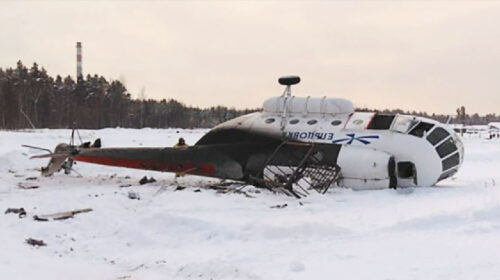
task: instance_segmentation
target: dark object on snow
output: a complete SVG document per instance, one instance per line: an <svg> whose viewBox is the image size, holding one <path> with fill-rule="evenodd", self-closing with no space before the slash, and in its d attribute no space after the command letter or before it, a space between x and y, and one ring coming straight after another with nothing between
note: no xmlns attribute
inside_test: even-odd
<svg viewBox="0 0 500 280"><path fill-rule="evenodd" d="M224 179L222 182L205 186L203 187L205 188L214 190L218 193L227 194L235 193L238 194L242 194L247 197L250 198L255 198L246 192L242 190L248 185L235 182L226 182ZM238 186L240 187L235 187Z"/></svg>
<svg viewBox="0 0 500 280"><path fill-rule="evenodd" d="M269 208L282 209L284 208L287 207L287 204L282 204L284 205L278 205L272 206Z"/></svg>
<svg viewBox="0 0 500 280"><path fill-rule="evenodd" d="M194 192L201 192L201 190L199 189L195 189Z"/></svg>
<svg viewBox="0 0 500 280"><path fill-rule="evenodd" d="M36 189L40 187L36 185L25 185L22 183L18 183L18 187L22 189Z"/></svg>
<svg viewBox="0 0 500 280"><path fill-rule="evenodd" d="M131 199L135 199L140 200L140 198L139 194L135 192L129 191L128 194L128 198Z"/></svg>
<svg viewBox="0 0 500 280"><path fill-rule="evenodd" d="M18 214L19 218L24 218L26 216L26 212L24 208L8 208L5 212L5 214L14 213L14 214Z"/></svg>
<svg viewBox="0 0 500 280"><path fill-rule="evenodd" d="M175 190L173 191L180 191L185 189L187 187L181 186L177 186Z"/></svg>
<svg viewBox="0 0 500 280"><path fill-rule="evenodd" d="M97 138L91 146L93 148L101 148L101 139L99 138Z"/></svg>
<svg viewBox="0 0 500 280"><path fill-rule="evenodd" d="M81 209L63 212L56 213L47 215L34 215L33 218L38 221L47 221L52 219L53 220L62 220L70 218L73 218L75 214L84 213L92 211L94 211L90 208L84 208L86 209Z"/></svg>
<svg viewBox="0 0 500 280"><path fill-rule="evenodd" d="M123 184L118 187L122 188L130 187L133 185L129 184Z"/></svg>
<svg viewBox="0 0 500 280"><path fill-rule="evenodd" d="M39 178L35 177L29 177L25 178L25 180L36 180Z"/></svg>
<svg viewBox="0 0 500 280"><path fill-rule="evenodd" d="M188 147L188 146L185 141L184 138L180 137L182 138L179 138L177 143L174 146L174 148L177 148Z"/></svg>
<svg viewBox="0 0 500 280"><path fill-rule="evenodd" d="M79 147L82 148L90 148L91 142L90 141L82 143Z"/></svg>
<svg viewBox="0 0 500 280"><path fill-rule="evenodd" d="M148 179L147 176L145 176L139 181L140 185L142 185L155 182L157 181L152 177Z"/></svg>
<svg viewBox="0 0 500 280"><path fill-rule="evenodd" d="M44 246L48 245L42 240L39 240L31 238L29 238L25 240L27 244L34 246Z"/></svg>

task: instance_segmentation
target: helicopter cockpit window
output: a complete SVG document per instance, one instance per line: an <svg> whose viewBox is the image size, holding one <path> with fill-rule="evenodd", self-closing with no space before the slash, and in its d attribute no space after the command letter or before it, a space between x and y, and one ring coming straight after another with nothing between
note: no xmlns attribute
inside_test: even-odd
<svg viewBox="0 0 500 280"><path fill-rule="evenodd" d="M454 140L450 137L438 146L437 146L436 150L440 157L443 158L448 155L456 151L457 149L457 147Z"/></svg>
<svg viewBox="0 0 500 280"><path fill-rule="evenodd" d="M310 119L307 123L307 124L312 125L316 124L317 122L317 120L313 119L311 121Z"/></svg>
<svg viewBox="0 0 500 280"><path fill-rule="evenodd" d="M459 153L456 153L442 161L442 170L445 171L453 167L457 166L460 162Z"/></svg>
<svg viewBox="0 0 500 280"><path fill-rule="evenodd" d="M395 115L388 115L376 114L371 121L367 129L381 129L379 130L385 129L389 129L395 117Z"/></svg>
<svg viewBox="0 0 500 280"><path fill-rule="evenodd" d="M408 131L412 129L419 122L415 117L402 115L398 115L392 126L392 130L395 131L403 133L408 133Z"/></svg>
<svg viewBox="0 0 500 280"><path fill-rule="evenodd" d="M409 133L410 134L419 137L423 137L425 133L434 127L434 124L432 124L424 122L421 122L413 128Z"/></svg>
<svg viewBox="0 0 500 280"><path fill-rule="evenodd" d="M294 124L295 124L299 123L299 119L292 119L292 121L291 119L289 123L293 125Z"/></svg>
<svg viewBox="0 0 500 280"><path fill-rule="evenodd" d="M427 140L433 145L437 144L438 143L450 135L446 130L440 127L436 127L427 137Z"/></svg>
<svg viewBox="0 0 500 280"><path fill-rule="evenodd" d="M267 124L270 124L274 122L276 120L273 118L269 118L265 120L266 125Z"/></svg>

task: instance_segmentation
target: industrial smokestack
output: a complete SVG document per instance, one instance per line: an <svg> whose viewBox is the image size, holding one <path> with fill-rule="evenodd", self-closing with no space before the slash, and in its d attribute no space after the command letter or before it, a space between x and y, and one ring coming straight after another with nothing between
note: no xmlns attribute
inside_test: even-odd
<svg viewBox="0 0 500 280"><path fill-rule="evenodd" d="M77 50L77 70L76 77L78 81L80 78L84 78L82 76L82 47L81 42L77 42L76 46Z"/></svg>

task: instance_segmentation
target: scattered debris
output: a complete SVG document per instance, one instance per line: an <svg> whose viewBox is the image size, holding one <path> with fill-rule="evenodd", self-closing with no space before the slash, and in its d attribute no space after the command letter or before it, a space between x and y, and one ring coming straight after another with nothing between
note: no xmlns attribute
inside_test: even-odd
<svg viewBox="0 0 500 280"><path fill-rule="evenodd" d="M201 192L201 190L199 189L195 189L194 192Z"/></svg>
<svg viewBox="0 0 500 280"><path fill-rule="evenodd" d="M175 190L173 191L180 191L185 189L187 187L181 186L177 186Z"/></svg>
<svg viewBox="0 0 500 280"><path fill-rule="evenodd" d="M46 246L47 244L42 240L32 239L34 238L29 238L25 240L26 243L33 246Z"/></svg>
<svg viewBox="0 0 500 280"><path fill-rule="evenodd" d="M287 204L281 204L283 205L278 205L272 206L269 208L282 209L284 208L287 207Z"/></svg>
<svg viewBox="0 0 500 280"><path fill-rule="evenodd" d="M9 169L8 172L12 174L15 174L16 172L16 171Z"/></svg>
<svg viewBox="0 0 500 280"><path fill-rule="evenodd" d="M130 179L131 177L127 175L123 178L126 179Z"/></svg>
<svg viewBox="0 0 500 280"><path fill-rule="evenodd" d="M24 218L26 216L26 212L24 208L8 208L5 212L5 214L14 213L14 214L18 214L19 218Z"/></svg>
<svg viewBox="0 0 500 280"><path fill-rule="evenodd" d="M22 189L36 189L40 187L37 185L25 185L22 183L18 183L18 187Z"/></svg>
<svg viewBox="0 0 500 280"><path fill-rule="evenodd" d="M191 172L198 170L198 168L196 167L183 171L179 172L175 172L175 177L177 181L177 178L186 176L188 174Z"/></svg>
<svg viewBox="0 0 500 280"><path fill-rule="evenodd" d="M35 177L29 177L25 178L25 180L36 180L39 178Z"/></svg>
<svg viewBox="0 0 500 280"><path fill-rule="evenodd" d="M128 194L128 198L131 199L135 199L140 200L140 197L138 193L131 191L129 191Z"/></svg>
<svg viewBox="0 0 500 280"><path fill-rule="evenodd" d="M146 267L145 264L140 264L142 265L139 265L136 267L129 270L130 271L136 271L141 268Z"/></svg>
<svg viewBox="0 0 500 280"><path fill-rule="evenodd" d="M130 187L133 185L131 184L123 184L118 187L122 188Z"/></svg>
<svg viewBox="0 0 500 280"><path fill-rule="evenodd" d="M149 183L153 183L157 181L152 177L148 179L147 176L144 176L139 182L140 185L148 184Z"/></svg>
<svg viewBox="0 0 500 280"><path fill-rule="evenodd" d="M244 184L240 184L241 187L238 188L236 187L237 183L233 182L227 182L223 181L223 182L215 184L205 186L205 188L209 189L216 190L217 193L229 194L231 193L242 194L249 198L255 198L246 192L242 190L248 185Z"/></svg>
<svg viewBox="0 0 500 280"><path fill-rule="evenodd" d="M14 177L19 178L21 178L25 176L26 175L20 174L15 174Z"/></svg>
<svg viewBox="0 0 500 280"><path fill-rule="evenodd" d="M75 214L84 213L92 211L94 211L90 208L87 208L83 209L79 209L71 211L62 212L46 215L37 215L33 216L34 219L38 221L47 221L52 219L53 220L62 220L70 218L72 218Z"/></svg>
<svg viewBox="0 0 500 280"><path fill-rule="evenodd" d="M74 152L75 147L73 144L73 139L71 139L69 145L64 143L58 144L53 152L49 149L27 145L22 145L23 147L40 150L48 153L47 154L37 155L30 157L30 159L37 158L43 158L50 157L50 161L47 166L40 169L42 176L48 177L64 168L65 174L69 174L73 162L72 159L68 159L72 152ZM73 138L74 130L73 129L72 136Z"/></svg>
<svg viewBox="0 0 500 280"><path fill-rule="evenodd" d="M103 260L108 263L113 264L117 263L114 261L116 260L109 260L105 257L104 256Z"/></svg>

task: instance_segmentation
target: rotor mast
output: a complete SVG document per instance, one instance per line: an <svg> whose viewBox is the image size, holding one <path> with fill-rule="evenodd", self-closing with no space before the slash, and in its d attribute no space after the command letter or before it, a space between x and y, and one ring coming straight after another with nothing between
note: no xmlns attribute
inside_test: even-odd
<svg viewBox="0 0 500 280"><path fill-rule="evenodd" d="M281 121L281 130L283 136L285 132L285 131L288 100L292 96L291 91L291 86L299 83L300 81L300 77L298 76L283 76L278 79L278 81L281 85L285 85L286 87L281 97L283 98L283 109Z"/></svg>

